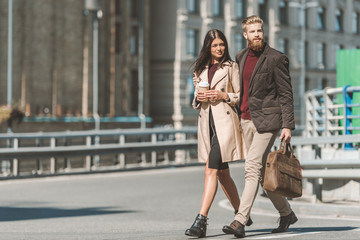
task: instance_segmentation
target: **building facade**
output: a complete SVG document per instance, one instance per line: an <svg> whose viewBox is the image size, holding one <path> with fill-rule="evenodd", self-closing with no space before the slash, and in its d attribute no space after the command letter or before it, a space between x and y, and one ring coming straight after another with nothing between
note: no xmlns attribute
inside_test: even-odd
<svg viewBox="0 0 360 240"><path fill-rule="evenodd" d="M294 91L295 115L297 126L302 124L302 104L305 90L336 86L336 50L342 49L360 48L360 0L308 0L303 7L300 0L148 0L99 0L99 7L103 13L99 16L98 112L101 117L138 117L143 114L151 118L153 125L171 124L178 128L187 125L196 125L197 113L190 105L193 95L192 74L191 69L201 47L203 39L207 31L213 28L218 28L224 32L229 42L230 52L233 59L237 51L246 46L246 42L242 35L241 22L244 17L255 14L263 18L266 40L271 46L287 54L290 60L290 70ZM41 0L13 0L13 31L12 90L13 100L25 110L28 117L76 117L80 120L92 118L93 102L93 64L94 15L91 11L87 12L84 1L72 0L55 1ZM0 105L6 104L7 89L8 1L2 0L0 6Z"/></svg>
<svg viewBox="0 0 360 240"><path fill-rule="evenodd" d="M303 7L301 1L289 0L182 0L170 3L165 0L152 1L151 10L152 30L151 41L158 44L151 44L151 77L153 86L166 83L168 89L173 88L173 102L159 100L154 106L161 112L156 113L160 116L165 113L164 109L170 109L163 117L169 119L171 113L174 123L185 124L190 124L194 122L196 117L189 104L191 96L192 82L191 65L195 60L207 31L213 28L217 28L223 31L227 37L230 49L230 54L234 58L239 49L246 47L246 43L242 35L241 22L244 17L255 14L260 16L265 22L264 26L266 38L269 45L287 54L290 60L290 70L294 92L295 117L297 125L302 125L302 105L305 91L316 88L321 89L329 86L336 87L336 50L343 49L360 48L360 0L327 0L307 1ZM301 75L302 70L306 70L304 78ZM166 99L170 96L161 96Z"/></svg>
<svg viewBox="0 0 360 240"><path fill-rule="evenodd" d="M138 111L139 45L139 32L141 28L144 47L141 53L141 68L146 90L149 79L149 59L148 55L149 31L145 31L149 26L149 1L144 1L140 8L139 1L119 0L99 1L99 8L101 12L97 15L91 10L86 9L86 1L70 0L59 1L37 0L32 1L22 0L13 0L12 16L12 68L13 102L20 106L25 111L27 116L62 117L66 116L71 117L91 118L93 107L93 85L94 33L93 22L95 17L99 19L98 50L98 109L100 117L129 116L138 116ZM0 105L6 104L7 89L8 41L8 1L0 1L0 22L1 26L0 39L0 100ZM148 111L147 101L145 101L144 112ZM148 99L148 91L144 90L144 97Z"/></svg>

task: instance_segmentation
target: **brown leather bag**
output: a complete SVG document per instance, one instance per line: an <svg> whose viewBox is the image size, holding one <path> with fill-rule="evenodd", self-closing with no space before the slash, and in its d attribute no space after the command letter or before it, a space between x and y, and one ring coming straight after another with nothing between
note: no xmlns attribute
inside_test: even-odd
<svg viewBox="0 0 360 240"><path fill-rule="evenodd" d="M293 153L291 145L286 143L282 141L278 150L275 151L268 154L267 160L265 166L265 170L263 188L265 190L277 193L285 197L289 197L294 198L302 196L302 176L300 163ZM288 150L289 147L290 153Z"/></svg>

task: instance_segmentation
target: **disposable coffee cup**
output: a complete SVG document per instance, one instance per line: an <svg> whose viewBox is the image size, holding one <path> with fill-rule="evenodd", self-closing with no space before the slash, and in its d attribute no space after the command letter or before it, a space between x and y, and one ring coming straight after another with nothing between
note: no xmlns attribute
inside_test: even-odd
<svg viewBox="0 0 360 240"><path fill-rule="evenodd" d="M199 82L198 87L198 92L202 92L205 93L208 89L209 91L209 83L207 82ZM207 97L205 101L208 101Z"/></svg>

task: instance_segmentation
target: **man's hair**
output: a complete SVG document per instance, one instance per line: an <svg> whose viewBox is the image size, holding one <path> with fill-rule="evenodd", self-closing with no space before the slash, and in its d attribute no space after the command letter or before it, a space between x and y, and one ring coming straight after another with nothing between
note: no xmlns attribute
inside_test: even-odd
<svg viewBox="0 0 360 240"><path fill-rule="evenodd" d="M250 16L246 18L242 21L242 28L245 33L246 31L246 27L251 24L260 23L262 25L263 25L263 21L260 17L256 15L251 15L253 16Z"/></svg>

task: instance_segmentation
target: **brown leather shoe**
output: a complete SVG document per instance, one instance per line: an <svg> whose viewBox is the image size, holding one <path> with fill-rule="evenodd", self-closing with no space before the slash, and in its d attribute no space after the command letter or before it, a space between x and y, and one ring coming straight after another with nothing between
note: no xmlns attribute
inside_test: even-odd
<svg viewBox="0 0 360 240"><path fill-rule="evenodd" d="M250 226L254 223L253 222L251 218L250 216L246 224L246 226Z"/></svg>
<svg viewBox="0 0 360 240"><path fill-rule="evenodd" d="M235 220L228 226L224 226L222 230L223 230L224 233L229 234L234 234L235 237L240 238L244 238L245 236L245 231L244 227L246 227L239 222L240 221Z"/></svg>
<svg viewBox="0 0 360 240"><path fill-rule="evenodd" d="M250 226L254 223L253 222L250 216L249 217L249 218L246 224L246 226ZM235 216L238 212L238 210L235 210Z"/></svg>
<svg viewBox="0 0 360 240"><path fill-rule="evenodd" d="M281 216L280 219L280 223L278 228L272 230L272 233L277 233L286 232L291 224L292 224L296 223L298 219L297 218L294 212L292 211L289 215L285 216Z"/></svg>

